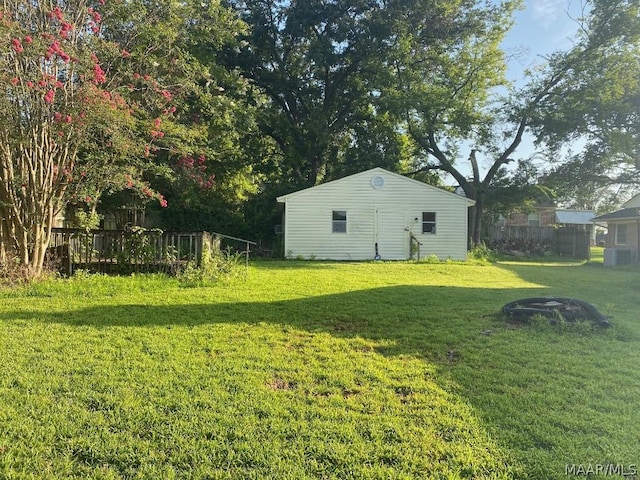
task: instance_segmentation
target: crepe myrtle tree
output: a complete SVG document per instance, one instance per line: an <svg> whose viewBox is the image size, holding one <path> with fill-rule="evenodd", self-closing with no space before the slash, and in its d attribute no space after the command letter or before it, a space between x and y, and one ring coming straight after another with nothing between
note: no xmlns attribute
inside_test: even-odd
<svg viewBox="0 0 640 480"><path fill-rule="evenodd" d="M162 135L158 119L145 126L123 94L128 87L109 77L110 64L97 56L105 52L119 52L119 61L126 61L128 54L113 42L107 42L101 32L103 0L38 1L4 0L0 7L0 107L2 114L0 121L0 262L6 262L9 255L15 255L31 276L38 276L42 270L54 220L72 196L84 195L84 202L91 204L91 178L96 171L127 183L136 171L119 170L109 163L126 155L144 157ZM164 206L167 202L156 193L149 191L149 195L157 198ZM100 186L99 182L93 181L93 191ZM165 97L169 96L163 89L156 88Z"/></svg>

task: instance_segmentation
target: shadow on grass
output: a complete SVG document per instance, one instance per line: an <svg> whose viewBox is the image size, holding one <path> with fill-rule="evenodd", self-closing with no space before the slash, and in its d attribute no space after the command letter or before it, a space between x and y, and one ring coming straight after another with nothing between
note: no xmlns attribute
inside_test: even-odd
<svg viewBox="0 0 640 480"><path fill-rule="evenodd" d="M544 289L486 289L432 286L393 286L365 290L280 301L170 305L100 305L61 312L33 311L6 311L0 313L0 320L33 319L38 321L99 328L120 327L192 327L209 324L273 324L313 332L325 332L335 336L348 338L359 337L394 345L381 348L381 353L388 355L415 354L434 360L446 360L448 351L457 347L459 342L471 336L476 336L488 328L506 325L500 310L505 303L535 293L539 295L544 294Z"/></svg>
<svg viewBox="0 0 640 480"><path fill-rule="evenodd" d="M562 275L545 266L503 265L526 280L549 287L502 289L402 285L271 302L219 302L178 305L98 305L62 312L38 310L1 312L0 320L22 319L81 327L106 328L132 327L194 328L217 324L259 326L263 324L344 338L362 338L378 343L375 350L383 356L413 356L432 362L443 375L443 388L452 388L475 408L492 434L500 435L501 443L517 451L515 458L518 462L531 463L534 478L560 478L560 474L549 475L549 463L564 447L563 422L571 423L574 419L565 411L573 411L575 404L566 395L566 385L579 381L584 363L601 364L597 373L607 378L606 370L613 367L600 361L597 355L584 356L585 347L571 337L567 343L558 341L554 332L539 332L528 337L526 331L507 324L500 311L504 303L529 296L558 295L557 285L562 285ZM549 397L559 413L545 418ZM586 270L588 283L598 275L600 269ZM584 427L586 420L579 425L591 436L593 428ZM600 346L608 349L610 343L605 336ZM526 460L532 451L540 460ZM537 425L522 432L523 425Z"/></svg>

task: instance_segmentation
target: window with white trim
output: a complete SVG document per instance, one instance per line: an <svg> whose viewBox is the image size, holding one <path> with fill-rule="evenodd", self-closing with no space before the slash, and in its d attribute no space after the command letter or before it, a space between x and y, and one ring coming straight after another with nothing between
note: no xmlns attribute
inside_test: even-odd
<svg viewBox="0 0 640 480"><path fill-rule="evenodd" d="M422 212L422 233L436 234L436 212Z"/></svg>
<svg viewBox="0 0 640 480"><path fill-rule="evenodd" d="M536 212L532 213L528 213L528 226L530 226L535 227L540 226L540 214Z"/></svg>
<svg viewBox="0 0 640 480"><path fill-rule="evenodd" d="M332 233L347 233L347 211L340 211L334 210L332 213Z"/></svg>

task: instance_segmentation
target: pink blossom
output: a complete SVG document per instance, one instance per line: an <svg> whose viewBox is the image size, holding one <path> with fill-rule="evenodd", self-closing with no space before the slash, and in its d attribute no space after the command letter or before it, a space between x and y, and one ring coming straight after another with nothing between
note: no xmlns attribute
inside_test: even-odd
<svg viewBox="0 0 640 480"><path fill-rule="evenodd" d="M102 19L100 14L94 10L90 8L88 9L88 13L92 16L93 20L96 24L100 23Z"/></svg>
<svg viewBox="0 0 640 480"><path fill-rule="evenodd" d="M63 21L59 35L64 39L68 38L68 35L71 30L72 32L73 27L70 23L64 22Z"/></svg>
<svg viewBox="0 0 640 480"><path fill-rule="evenodd" d="M55 94L54 90L51 89L45 94L44 99L45 102L50 104L51 103L54 101Z"/></svg>
<svg viewBox="0 0 640 480"><path fill-rule="evenodd" d="M72 116L70 115L66 115L64 120L66 124L67 123L71 123L72 121Z"/></svg>
<svg viewBox="0 0 640 480"><path fill-rule="evenodd" d="M19 39L15 38L13 38L11 42L14 49L17 53L22 53L24 49L23 48L21 43Z"/></svg>
<svg viewBox="0 0 640 480"><path fill-rule="evenodd" d="M46 15L50 18L55 18L59 20L60 21L62 21L64 17L63 13L59 6L56 6L51 12Z"/></svg>
<svg viewBox="0 0 640 480"><path fill-rule="evenodd" d="M27 44L31 44L33 41L32 37L28 35L26 36L25 36L23 41Z"/></svg>
<svg viewBox="0 0 640 480"><path fill-rule="evenodd" d="M127 51L123 49L121 53L122 57L126 58L130 56L130 52Z"/></svg>
<svg viewBox="0 0 640 480"><path fill-rule="evenodd" d="M172 99L172 97L171 93L167 90L163 90L161 93L161 94L165 99L170 100Z"/></svg>
<svg viewBox="0 0 640 480"><path fill-rule="evenodd" d="M155 118L154 120L154 124L156 128L159 128L161 124L161 119L159 118Z"/></svg>
<svg viewBox="0 0 640 480"><path fill-rule="evenodd" d="M106 78L105 73L102 69L99 64L96 63L94 66L94 82L97 84L101 84L106 82Z"/></svg>
<svg viewBox="0 0 640 480"><path fill-rule="evenodd" d="M55 112L54 115L54 120L57 122L61 121L62 117L62 114L59 112Z"/></svg>
<svg viewBox="0 0 640 480"><path fill-rule="evenodd" d="M34 85L35 84L31 81L27 81L26 83L29 88L32 88Z"/></svg>
<svg viewBox="0 0 640 480"><path fill-rule="evenodd" d="M14 86L18 84L19 83L19 79L17 77L13 77L11 81L11 82Z"/></svg>

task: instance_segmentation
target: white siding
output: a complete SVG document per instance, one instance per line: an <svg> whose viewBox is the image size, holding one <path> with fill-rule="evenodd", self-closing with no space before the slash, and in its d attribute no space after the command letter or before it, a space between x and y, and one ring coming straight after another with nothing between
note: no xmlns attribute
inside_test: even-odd
<svg viewBox="0 0 640 480"><path fill-rule="evenodd" d="M277 200L285 203L285 254L290 257L344 260L366 260L374 258L376 241L381 259L396 260L409 258L409 232L413 233L422 244L420 252L422 257L434 255L441 259L465 259L467 243L467 209L470 202L465 198L402 176L378 168L281 197ZM334 210L347 211L347 233L332 233L332 214ZM436 212L436 234L422 234L422 212ZM376 176L384 177L384 185L380 188L373 188L371 181Z"/></svg>

